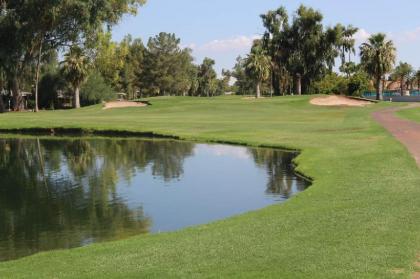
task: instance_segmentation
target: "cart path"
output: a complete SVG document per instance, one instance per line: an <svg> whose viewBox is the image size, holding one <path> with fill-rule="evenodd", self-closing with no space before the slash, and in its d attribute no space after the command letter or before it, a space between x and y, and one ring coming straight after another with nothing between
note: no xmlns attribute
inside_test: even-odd
<svg viewBox="0 0 420 279"><path fill-rule="evenodd" d="M403 119L396 116L395 113L400 110L413 108L420 107L420 104L412 104L402 107L396 107L390 108L375 112L373 114L374 119L378 122L384 127L396 138L405 145L411 154L415 159L420 168L420 123L413 121Z"/></svg>

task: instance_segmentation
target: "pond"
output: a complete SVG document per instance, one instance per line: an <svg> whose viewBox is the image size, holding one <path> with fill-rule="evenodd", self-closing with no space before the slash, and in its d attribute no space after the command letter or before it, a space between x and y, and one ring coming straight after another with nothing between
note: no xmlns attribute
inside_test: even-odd
<svg viewBox="0 0 420 279"><path fill-rule="evenodd" d="M42 251L78 247L97 242L121 239L144 233L155 233L178 230L185 227L207 223L250 211L260 209L272 204L283 202L308 186L308 182L294 175L292 161L296 154L278 150L213 144L205 144L168 140L134 139L27 138L13 139L0 139L0 261L12 260Z"/></svg>

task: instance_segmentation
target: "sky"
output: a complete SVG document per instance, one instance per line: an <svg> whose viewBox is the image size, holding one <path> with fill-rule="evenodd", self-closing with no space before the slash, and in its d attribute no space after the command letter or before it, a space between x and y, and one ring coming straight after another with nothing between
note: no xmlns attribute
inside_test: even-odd
<svg viewBox="0 0 420 279"><path fill-rule="evenodd" d="M249 51L253 40L264 33L260 15L281 6L285 7L291 15L301 3L321 11L324 16L324 25L331 26L340 23L347 25L351 24L360 29L355 37L358 45L365 41L371 34L379 32L386 33L394 42L398 51L398 61L408 62L416 68L420 68L420 0L401 0L397 1L383 0L303 0L299 1L283 0L148 0L147 4L140 8L137 16L125 16L119 25L113 28L113 40L120 41L125 35L130 34L135 38L142 38L146 44L149 38L161 32L175 33L181 40L182 47L191 47L196 64L200 64L205 56L216 60L216 69L220 73L222 69L230 69L234 66L237 55L246 55Z"/></svg>

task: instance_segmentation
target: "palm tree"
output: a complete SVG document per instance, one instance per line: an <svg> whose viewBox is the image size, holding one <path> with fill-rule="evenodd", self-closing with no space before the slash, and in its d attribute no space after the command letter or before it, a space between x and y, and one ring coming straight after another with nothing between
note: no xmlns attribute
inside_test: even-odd
<svg viewBox="0 0 420 279"><path fill-rule="evenodd" d="M413 68L410 64L401 62L400 63L395 69L391 76L393 80L400 82L400 85L401 95L403 95L406 88L407 85L407 87L410 85L411 81L411 77L413 72Z"/></svg>
<svg viewBox="0 0 420 279"><path fill-rule="evenodd" d="M366 71L374 80L377 93L377 100L383 100L383 94L382 82L381 82L385 75L391 71L395 63L396 55L396 48L391 40L386 40L386 35L382 33L378 33L371 36L368 40L368 42L362 44L360 48L361 54L361 62Z"/></svg>
<svg viewBox="0 0 420 279"><path fill-rule="evenodd" d="M77 46L73 46L70 50L65 56L65 60L61 63L62 65L61 72L65 78L72 86L74 90L73 104L73 108L80 108L80 88L87 78L91 67L91 63L89 57L86 56L81 48Z"/></svg>
<svg viewBox="0 0 420 279"><path fill-rule="evenodd" d="M269 78L271 73L271 60L269 56L265 53L262 47L260 42L254 41L254 46L251 51L251 53L247 56L245 65L248 75L253 78L256 82L256 98L261 98L261 84Z"/></svg>
<svg viewBox="0 0 420 279"><path fill-rule="evenodd" d="M355 54L356 53L355 46L354 48L355 42L354 36L357 32L359 30L351 25L350 25L346 27L340 24L336 25L334 29L333 29L337 37L336 48L340 54L342 67L346 64L351 62L351 54ZM348 62L346 59L346 54L348 54Z"/></svg>

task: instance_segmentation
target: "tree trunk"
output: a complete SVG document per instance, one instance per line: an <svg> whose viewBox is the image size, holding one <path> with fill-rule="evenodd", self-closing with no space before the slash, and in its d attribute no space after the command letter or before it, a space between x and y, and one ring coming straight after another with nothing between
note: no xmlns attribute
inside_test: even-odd
<svg viewBox="0 0 420 279"><path fill-rule="evenodd" d="M271 72L270 88L270 96L272 99L273 95L273 76L272 74L274 70L273 68Z"/></svg>
<svg viewBox="0 0 420 279"><path fill-rule="evenodd" d="M78 87L76 87L74 91L73 104L73 108L77 109L80 108L80 88Z"/></svg>
<svg viewBox="0 0 420 279"><path fill-rule="evenodd" d="M401 79L400 90L401 88L401 96L405 95L404 94L404 86L405 88L404 83L405 82L404 79Z"/></svg>
<svg viewBox="0 0 420 279"><path fill-rule="evenodd" d="M295 79L295 94L300 96L301 94L302 96L302 79L300 74L296 74Z"/></svg>
<svg viewBox="0 0 420 279"><path fill-rule="evenodd" d="M0 113L4 113L5 109L4 105L3 98L2 94L0 92Z"/></svg>
<svg viewBox="0 0 420 279"><path fill-rule="evenodd" d="M256 88L256 97L257 99L261 97L260 84L260 82L258 82Z"/></svg>
<svg viewBox="0 0 420 279"><path fill-rule="evenodd" d="M24 109L24 105L23 100L20 89L19 81L17 75L16 73L16 75L12 80L11 84L11 88L13 99L13 111L23 111Z"/></svg>
<svg viewBox="0 0 420 279"><path fill-rule="evenodd" d="M41 62L42 54L42 44L41 42L38 57L36 72L35 89L35 106L34 111L37 112L39 111L38 98L39 85L40 71Z"/></svg>
<svg viewBox="0 0 420 279"><path fill-rule="evenodd" d="M273 98L273 88L274 87L270 86L270 97Z"/></svg>
<svg viewBox="0 0 420 279"><path fill-rule="evenodd" d="M272 74L272 86L274 90L274 95L276 96L280 96L281 94L280 83L280 79L278 74L277 71L273 71Z"/></svg>
<svg viewBox="0 0 420 279"><path fill-rule="evenodd" d="M383 94L382 81L380 76L378 79L377 77L376 84L376 88L377 94L376 99L382 101L383 99Z"/></svg>
<svg viewBox="0 0 420 279"><path fill-rule="evenodd" d="M290 88L289 90L290 84L288 83L290 83L288 79L284 79L283 77L281 87L281 94L282 96L286 96L288 93L290 96L291 92L290 94Z"/></svg>

